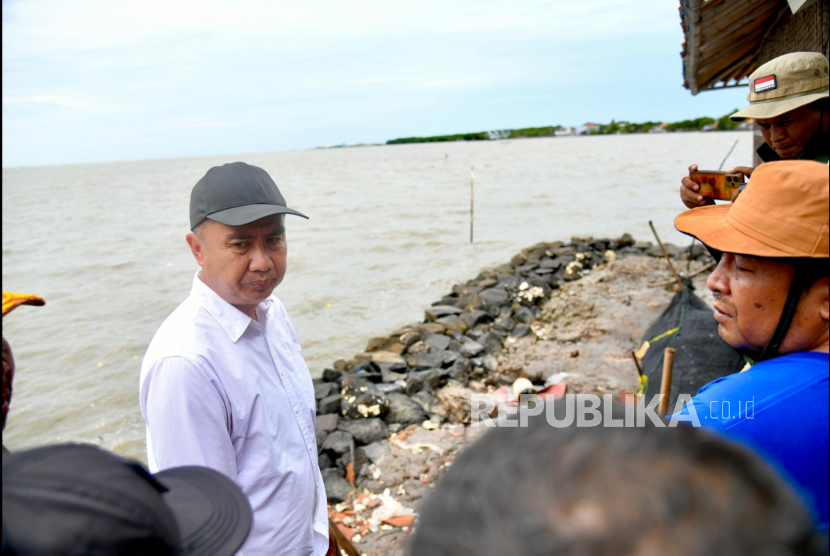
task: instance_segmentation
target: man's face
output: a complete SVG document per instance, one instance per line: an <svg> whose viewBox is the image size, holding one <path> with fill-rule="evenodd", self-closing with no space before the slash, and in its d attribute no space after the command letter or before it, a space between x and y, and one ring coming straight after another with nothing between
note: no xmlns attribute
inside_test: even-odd
<svg viewBox="0 0 830 556"><path fill-rule="evenodd" d="M255 317L255 307L270 295L284 277L287 265L287 244L284 226L284 215L273 215L243 226L233 227L209 220L201 227L199 236L193 233L187 234L187 240L198 263L202 268L201 279L222 298L250 316Z"/></svg>
<svg viewBox="0 0 830 556"><path fill-rule="evenodd" d="M724 253L717 267L707 280L707 285L714 295L715 318L719 324L718 330L721 337L734 348L749 351L758 351L763 349L771 338L780 318L788 293L794 271L792 266L786 264L748 256Z"/></svg>
<svg viewBox="0 0 830 556"><path fill-rule="evenodd" d="M774 118L756 120L767 144L783 159L796 159L802 154L807 143L820 128L820 122L821 112L815 110L809 106L803 106Z"/></svg>

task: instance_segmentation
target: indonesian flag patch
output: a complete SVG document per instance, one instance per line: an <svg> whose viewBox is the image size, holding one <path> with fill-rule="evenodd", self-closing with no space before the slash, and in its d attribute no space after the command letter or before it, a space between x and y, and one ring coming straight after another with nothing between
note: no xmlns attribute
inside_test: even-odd
<svg viewBox="0 0 830 556"><path fill-rule="evenodd" d="M777 87L776 77L774 74L769 76L757 79L754 82L754 91L756 94L762 92L774 89Z"/></svg>

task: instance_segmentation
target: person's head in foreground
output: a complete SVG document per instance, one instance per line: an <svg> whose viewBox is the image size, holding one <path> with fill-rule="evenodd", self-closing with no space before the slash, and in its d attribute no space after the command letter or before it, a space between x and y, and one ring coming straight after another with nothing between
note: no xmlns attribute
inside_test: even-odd
<svg viewBox="0 0 830 556"><path fill-rule="evenodd" d="M770 359L780 355L809 351L827 352L830 311L828 304L828 206L830 195L827 165L809 161L780 161L759 166L753 174L751 185L731 204L703 207L686 211L677 217L675 223L678 230L697 238L720 258L716 269L709 277L707 284L714 294L715 317L719 324L719 333L724 340L756 361Z"/></svg>
<svg viewBox="0 0 830 556"><path fill-rule="evenodd" d="M2 514L2 554L22 556L69 556L80 555L115 556L198 555L231 556L243 545L251 525L251 511L247 499L232 481L220 473L203 467L179 467L152 475L136 462L124 459L89 445L68 444L34 449L3 456Z"/></svg>
<svg viewBox="0 0 830 556"><path fill-rule="evenodd" d="M258 304L268 298L284 277L287 264L287 245L284 220L284 214L306 216L286 206L286 202L271 177L262 169L239 161L211 168L192 190L190 205L190 218L191 230L186 239L197 262L201 267L200 278L223 299L252 318L256 318L255 311Z"/></svg>
<svg viewBox="0 0 830 556"><path fill-rule="evenodd" d="M812 531L811 519L793 492L769 467L747 450L692 427L657 428L650 422L644 427L608 428L603 426L554 428L540 415L529 419L528 427L492 429L461 455L423 504L410 547L410 556L537 556L790 555L821 554L822 537ZM615 404L614 413L622 418L623 408Z"/></svg>
<svg viewBox="0 0 830 556"><path fill-rule="evenodd" d="M830 76L827 59L823 54L815 52L795 52L778 57L762 65L749 76L750 91L747 97L751 105L729 116L732 121L740 122L753 117L760 127L767 146L766 152L758 151L763 160L814 158L817 152L806 152L811 141L817 140L817 134L830 128L830 106L827 101L830 88ZM819 145L810 145L810 151L816 150ZM826 155L828 145L824 145L822 153Z"/></svg>

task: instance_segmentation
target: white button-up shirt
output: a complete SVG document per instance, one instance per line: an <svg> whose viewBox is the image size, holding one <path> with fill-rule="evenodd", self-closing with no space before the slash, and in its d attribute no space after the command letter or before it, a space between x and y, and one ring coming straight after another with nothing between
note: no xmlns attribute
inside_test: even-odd
<svg viewBox="0 0 830 556"><path fill-rule="evenodd" d="M140 406L146 423L148 462L152 472L174 467L192 465L211 467L232 479L247 496L253 510L253 524L248 538L242 549L245 555L324 555L328 548L328 527L325 492L318 464L315 434L315 400L312 382L293 328L283 305L274 295L259 304L255 321L228 303L201 281L197 274L189 297L167 318L156 333L143 360L140 381Z"/></svg>

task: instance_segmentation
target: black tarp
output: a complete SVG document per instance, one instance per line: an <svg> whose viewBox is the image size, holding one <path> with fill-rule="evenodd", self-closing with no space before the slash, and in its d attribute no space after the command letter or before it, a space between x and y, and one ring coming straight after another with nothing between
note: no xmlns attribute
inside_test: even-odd
<svg viewBox="0 0 830 556"><path fill-rule="evenodd" d="M669 408L669 413L673 413L678 394L695 395L700 388L718 378L740 371L746 363L741 355L721 339L717 331L718 323L714 318L712 308L693 293L690 281L684 280L688 287L676 294L668 307L644 334L643 341L653 341L645 354L641 367L647 379L644 398L647 404L661 389L664 353L665 348L671 347L676 350L674 362Z"/></svg>

